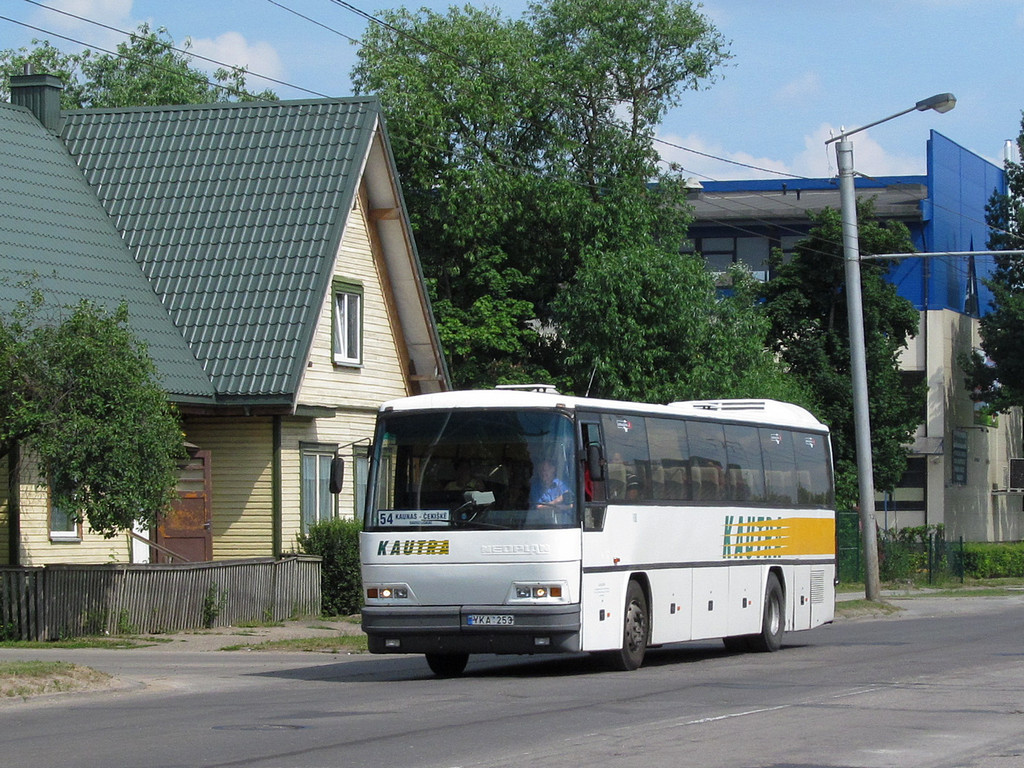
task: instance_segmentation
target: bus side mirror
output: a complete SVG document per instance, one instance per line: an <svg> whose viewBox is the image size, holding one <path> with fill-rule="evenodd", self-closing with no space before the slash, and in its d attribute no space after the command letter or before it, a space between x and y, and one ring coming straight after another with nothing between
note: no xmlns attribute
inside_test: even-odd
<svg viewBox="0 0 1024 768"><path fill-rule="evenodd" d="M332 494L339 494L342 490L344 478L344 459L340 457L334 457L331 462L330 469L329 489Z"/></svg>
<svg viewBox="0 0 1024 768"><path fill-rule="evenodd" d="M587 469L592 481L603 481L605 478L604 463L600 446L596 444L589 444L587 447Z"/></svg>

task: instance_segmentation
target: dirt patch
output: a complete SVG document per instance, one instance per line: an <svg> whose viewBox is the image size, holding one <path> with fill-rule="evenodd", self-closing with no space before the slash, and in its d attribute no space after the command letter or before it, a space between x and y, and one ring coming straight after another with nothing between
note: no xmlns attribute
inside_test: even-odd
<svg viewBox="0 0 1024 768"><path fill-rule="evenodd" d="M88 667L64 662L24 661L0 662L0 700L14 698L26 698L45 694L106 689L112 685L115 680L111 676Z"/></svg>
<svg viewBox="0 0 1024 768"><path fill-rule="evenodd" d="M358 616L332 619L313 619L283 622L279 624L244 627L227 626L201 630L186 631L147 638L139 638L160 641L152 650L183 651L219 651L225 649L239 650L260 646L271 649L273 644L287 641L310 640L310 646L322 641L325 650L330 650L333 644L345 645L344 641L338 644L339 637L350 639L363 636ZM289 650L285 644L279 650ZM306 650L301 647L293 650Z"/></svg>

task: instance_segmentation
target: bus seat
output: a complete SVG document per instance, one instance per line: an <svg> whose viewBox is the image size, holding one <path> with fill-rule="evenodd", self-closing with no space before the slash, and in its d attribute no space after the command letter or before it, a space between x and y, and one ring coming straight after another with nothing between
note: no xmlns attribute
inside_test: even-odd
<svg viewBox="0 0 1024 768"><path fill-rule="evenodd" d="M663 467L657 463L652 463L651 470L651 498L656 499L662 499L667 498L665 495L665 472Z"/></svg>
<svg viewBox="0 0 1024 768"><path fill-rule="evenodd" d="M688 482L688 467L676 464L665 469L665 498L669 499L682 500L689 499Z"/></svg>
<svg viewBox="0 0 1024 768"><path fill-rule="evenodd" d="M609 499L623 499L625 496L627 477L626 467L624 463L620 462L608 462L607 467L607 490Z"/></svg>

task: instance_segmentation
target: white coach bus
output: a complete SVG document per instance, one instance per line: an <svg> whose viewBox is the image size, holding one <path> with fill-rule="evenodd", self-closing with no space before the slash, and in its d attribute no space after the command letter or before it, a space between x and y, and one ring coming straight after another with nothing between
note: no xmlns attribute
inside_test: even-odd
<svg viewBox="0 0 1024 768"><path fill-rule="evenodd" d="M364 527L360 542L365 604L361 621L372 653L424 653L431 669L441 677L461 674L470 654L603 653L616 669L638 669L649 646L719 637L732 650L777 651L785 631L805 630L832 621L834 614L835 534L829 430L803 408L774 401L709 401L651 405L563 396L544 386L535 391L508 388L423 395L387 402L380 409L372 454Z"/></svg>

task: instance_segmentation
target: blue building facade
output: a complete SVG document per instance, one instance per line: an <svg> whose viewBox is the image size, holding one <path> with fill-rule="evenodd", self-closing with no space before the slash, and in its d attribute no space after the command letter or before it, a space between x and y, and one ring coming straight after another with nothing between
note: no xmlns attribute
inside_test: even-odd
<svg viewBox="0 0 1024 768"><path fill-rule="evenodd" d="M994 270L994 258L980 253L988 249L989 228L985 220L986 206L994 195L1007 194L1004 170L933 130L927 143L927 173L922 175L855 178L857 199L871 198L877 220L905 223L918 254L890 262L888 278L920 312L919 332L901 357L902 370L928 383L927 413L911 447L908 470L898 488L877 498L876 519L886 528L942 524L950 535L978 541L1024 540L1024 508L1021 495L1008 492L1008 460L1023 456L1021 414L1004 414L996 421L982 419L966 388L960 360L980 347L979 317L991 310L992 293L984 283ZM811 213L840 206L838 178L701 182L688 197L695 210L688 247L705 257L709 270L723 273L731 263L744 263L761 279L771 279L769 255L773 248L789 254L812 227Z"/></svg>
<svg viewBox="0 0 1024 768"><path fill-rule="evenodd" d="M921 225L912 231L915 246L920 253L986 251L989 229L985 220L985 207L992 196L1006 194L1006 182L1003 170L933 130L927 146L927 197L921 201ZM990 310L992 295L983 280L993 272L994 262L990 255L952 257L940 256L904 260L893 269L890 278L899 288L899 292L920 310L948 309L975 316Z"/></svg>
<svg viewBox="0 0 1024 768"><path fill-rule="evenodd" d="M878 219L900 221L907 225L918 253L986 251L988 234L984 209L993 195L1007 193L1004 170L933 130L927 143L927 174L870 178L858 175L855 182L858 198L873 198ZM840 209L838 178L703 182L691 198L696 213L690 232L694 249L708 257L710 268L723 270L731 260L745 262L758 274L767 278L767 257L773 246L787 252L810 231L809 213L828 207ZM946 309L976 316L989 310L992 294L983 282L995 267L991 256L924 256L902 260L893 267L889 277L903 295L920 310Z"/></svg>

